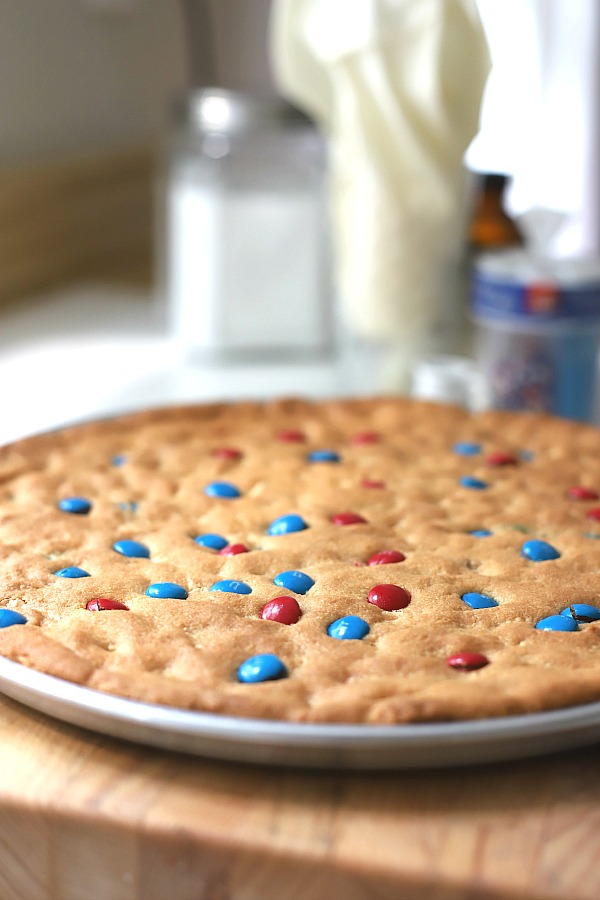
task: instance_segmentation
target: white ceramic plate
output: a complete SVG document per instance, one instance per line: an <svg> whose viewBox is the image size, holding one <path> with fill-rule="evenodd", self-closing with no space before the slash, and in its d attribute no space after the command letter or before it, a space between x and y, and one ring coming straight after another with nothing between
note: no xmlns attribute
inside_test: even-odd
<svg viewBox="0 0 600 900"><path fill-rule="evenodd" d="M346 769L390 769L453 766L523 758L587 745L600 740L600 703L535 714L464 722L384 726L358 725L300 724L220 716L143 703L95 691L27 668L9 660L0 659L0 691L27 706L68 723L108 735L152 746L225 760L273 765Z"/></svg>

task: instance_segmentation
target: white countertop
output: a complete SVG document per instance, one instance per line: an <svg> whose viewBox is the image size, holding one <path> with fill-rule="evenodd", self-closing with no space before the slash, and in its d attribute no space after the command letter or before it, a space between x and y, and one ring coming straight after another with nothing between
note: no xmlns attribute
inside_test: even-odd
<svg viewBox="0 0 600 900"><path fill-rule="evenodd" d="M233 356L219 363L189 359L185 346L167 334L163 307L146 293L82 284L0 310L0 444L38 432L105 415L161 405L218 400L261 399L277 396L299 396L313 398L375 394L391 390L385 384L385 350L356 342L329 356L247 362ZM442 356L423 361L414 371L414 396L472 405L472 386L478 382L473 363L467 358Z"/></svg>
<svg viewBox="0 0 600 900"><path fill-rule="evenodd" d="M112 290L88 285L65 290L0 311L0 444L25 435L86 419L132 409L180 402L248 398L260 399L282 394L313 397L336 396L349 392L337 360L327 359L271 363L193 364L186 360L181 346L166 335L157 304L141 293Z"/></svg>

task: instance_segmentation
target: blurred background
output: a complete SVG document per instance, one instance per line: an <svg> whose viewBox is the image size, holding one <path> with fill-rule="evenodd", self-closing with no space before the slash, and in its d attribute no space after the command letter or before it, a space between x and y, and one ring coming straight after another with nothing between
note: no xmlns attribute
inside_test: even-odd
<svg viewBox="0 0 600 900"><path fill-rule="evenodd" d="M540 409L595 422L600 295L599 74L600 8L595 0L327 0L6 0L0 2L0 442L81 419L161 403L283 394L316 396L393 392L480 406Z"/></svg>

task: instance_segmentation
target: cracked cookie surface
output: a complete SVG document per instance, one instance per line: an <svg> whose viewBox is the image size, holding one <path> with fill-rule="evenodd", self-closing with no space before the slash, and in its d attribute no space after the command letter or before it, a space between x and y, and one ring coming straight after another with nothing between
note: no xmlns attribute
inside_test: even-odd
<svg viewBox="0 0 600 900"><path fill-rule="evenodd" d="M149 702L225 714L296 721L385 723L466 719L537 711L600 699L600 621L576 613L580 604L600 610L600 433L592 427L543 416L495 413L473 415L454 407L389 398L313 402L301 400L177 407L142 412L33 437L0 449L0 609L15 611L27 621L0 623L0 653L27 666L102 691ZM533 559L522 549L527 542L540 542L556 551L552 558ZM568 615L570 631L535 627L546 619ZM312 583L304 591L287 575L300 572Z"/></svg>

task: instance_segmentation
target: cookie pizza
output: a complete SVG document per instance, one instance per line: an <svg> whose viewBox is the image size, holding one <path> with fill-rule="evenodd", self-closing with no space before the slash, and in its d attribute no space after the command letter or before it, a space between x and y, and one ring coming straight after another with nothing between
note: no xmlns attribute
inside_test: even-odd
<svg viewBox="0 0 600 900"><path fill-rule="evenodd" d="M171 407L90 423L23 440L0 449L0 655L28 667L96 690L141 701L219 714L303 722L396 723L461 720L531 712L600 700L600 433L593 427L545 416L493 412L474 415L455 407L391 398L318 402L298 400Z"/></svg>

